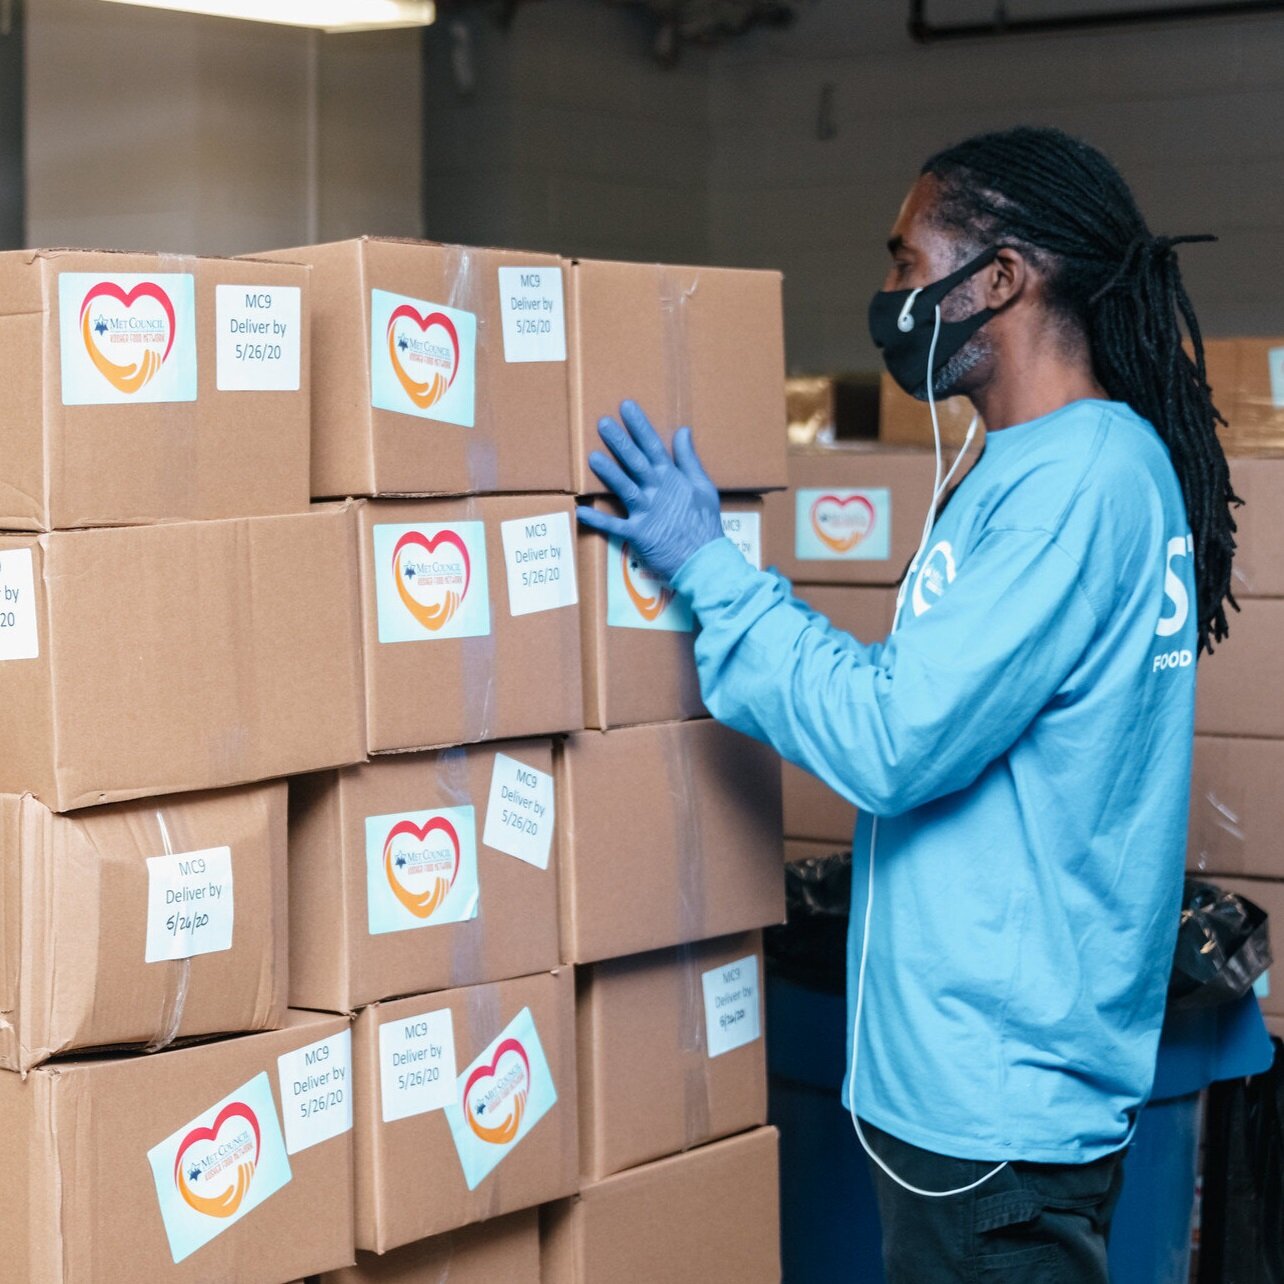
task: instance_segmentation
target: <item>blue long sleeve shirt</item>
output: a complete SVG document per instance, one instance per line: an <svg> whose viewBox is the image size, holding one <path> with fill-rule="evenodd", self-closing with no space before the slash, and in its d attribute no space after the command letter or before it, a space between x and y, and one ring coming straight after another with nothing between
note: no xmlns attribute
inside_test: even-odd
<svg viewBox="0 0 1284 1284"><path fill-rule="evenodd" d="M875 895L857 1076L843 1091L860 1116L912 1144L959 1158L1085 1163L1121 1147L1151 1089L1181 899L1194 708L1196 629L1192 549L1184 505L1167 450L1151 426L1122 404L1080 400L1035 421L989 434L982 457L956 490L905 582L899 627L886 641L851 639L792 597L781 576L752 569L725 538L703 547L673 580L700 622L696 653L703 696L711 713L816 774L858 807L848 965L849 1012L854 1004L871 857Z"/></svg>

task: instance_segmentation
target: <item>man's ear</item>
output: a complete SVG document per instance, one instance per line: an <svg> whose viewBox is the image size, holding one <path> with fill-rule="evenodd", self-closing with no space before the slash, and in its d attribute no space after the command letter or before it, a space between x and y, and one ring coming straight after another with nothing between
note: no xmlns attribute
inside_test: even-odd
<svg viewBox="0 0 1284 1284"><path fill-rule="evenodd" d="M995 259L986 269L983 276L984 306L996 310L1005 306L1021 296L1030 288L1032 270L1030 264L1018 250L1006 247L999 250Z"/></svg>

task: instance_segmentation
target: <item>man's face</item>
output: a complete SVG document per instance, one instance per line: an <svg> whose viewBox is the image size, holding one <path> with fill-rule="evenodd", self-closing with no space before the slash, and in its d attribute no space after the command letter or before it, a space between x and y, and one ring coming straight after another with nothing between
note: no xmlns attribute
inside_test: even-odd
<svg viewBox="0 0 1284 1284"><path fill-rule="evenodd" d="M928 285L947 276L979 251L981 247L969 244L957 233L940 226L933 216L939 186L935 177L925 174L916 182L903 203L887 243L892 261L882 287L888 291L907 290ZM973 373L992 355L988 335L981 329L940 369L933 384L933 396L942 398L966 391L973 381ZM978 277L974 276L957 285L940 304L943 321L966 319L980 309ZM926 373L924 369L924 382L913 394L920 400L927 400Z"/></svg>

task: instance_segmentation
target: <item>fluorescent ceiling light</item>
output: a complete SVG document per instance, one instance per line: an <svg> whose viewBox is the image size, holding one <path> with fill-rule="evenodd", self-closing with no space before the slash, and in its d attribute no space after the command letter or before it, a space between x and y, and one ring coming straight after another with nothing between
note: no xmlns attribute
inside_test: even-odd
<svg viewBox="0 0 1284 1284"><path fill-rule="evenodd" d="M435 4L430 0L107 0L107 2L235 19L251 20L339 32L426 26L435 20Z"/></svg>

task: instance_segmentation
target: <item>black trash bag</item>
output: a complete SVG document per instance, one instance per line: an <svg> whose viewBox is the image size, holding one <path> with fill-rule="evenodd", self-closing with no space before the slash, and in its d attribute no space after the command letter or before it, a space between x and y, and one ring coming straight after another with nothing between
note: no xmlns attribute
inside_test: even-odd
<svg viewBox="0 0 1284 1284"><path fill-rule="evenodd" d="M1284 1284L1284 1043L1275 1039L1275 1062L1270 1070L1252 1078L1216 1084L1211 1088L1205 1134L1204 1202L1200 1238L1198 1281L1202 1284Z"/></svg>
<svg viewBox="0 0 1284 1284"><path fill-rule="evenodd" d="M1182 912L1168 994L1169 1006L1186 1009L1209 1006L1235 999L1247 993L1272 962L1267 914L1248 898L1202 881L1186 878Z"/></svg>
<svg viewBox="0 0 1284 1284"><path fill-rule="evenodd" d="M782 978L824 993L844 994L846 979L846 943L851 894L852 854L850 849L786 864L787 923L766 929L764 945L770 969Z"/></svg>

